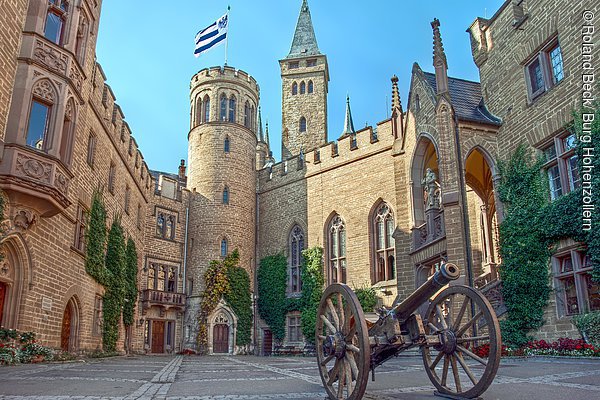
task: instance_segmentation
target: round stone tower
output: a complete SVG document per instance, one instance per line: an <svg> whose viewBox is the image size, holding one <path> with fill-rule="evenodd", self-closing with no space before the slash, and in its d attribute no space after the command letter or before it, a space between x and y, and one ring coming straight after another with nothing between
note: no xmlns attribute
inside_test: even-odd
<svg viewBox="0 0 600 400"><path fill-rule="evenodd" d="M197 296L204 290L204 273L212 260L219 260L236 249L240 255L240 266L248 271L252 286L255 267L256 186L257 112L259 101L259 87L255 79L245 72L227 66L203 69L192 77L190 88L191 112L191 124L188 139L188 168L187 188L192 192L189 211L188 236L188 254L186 279L192 288L187 319L188 336L195 342L194 324L200 300ZM233 352L234 337L232 315L230 321L232 334L229 352ZM212 347L209 339L209 352Z"/></svg>

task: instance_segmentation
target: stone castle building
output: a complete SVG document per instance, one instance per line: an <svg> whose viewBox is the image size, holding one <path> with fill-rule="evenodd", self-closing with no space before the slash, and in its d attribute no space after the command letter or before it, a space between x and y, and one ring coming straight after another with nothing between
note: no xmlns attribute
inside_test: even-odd
<svg viewBox="0 0 600 400"><path fill-rule="evenodd" d="M477 18L468 30L481 83L450 77L438 19L433 20L433 73L414 63L406 108L401 104L397 76L391 78L391 118L356 131L348 98L343 132L327 131L328 56L318 46L307 0L302 3L289 54L280 60L282 88L282 161L276 163L271 156L268 129L261 124L259 84L248 73L228 66L202 69L190 81L190 122L187 169L183 160L176 174L154 171L148 168L94 53L101 0L18 1L0 13L1 66L0 77L0 184L6 203L0 274L0 320L1 326L36 331L44 344L70 351L91 351L101 346L102 287L85 273L85 229L93 191L100 187L110 218L120 213L126 234L134 240L138 250L140 291L134 325L122 332L120 346L136 352L163 353L195 348L204 272L212 260L219 260L237 248L241 266L249 272L254 291L256 268L262 258L282 251L288 259L288 294L293 297L301 292L299 251L312 246L324 247L324 273L327 282L346 282L352 287L374 287L384 306L406 296L430 276L444 258L462 266L464 282L482 288L502 312L498 275L498 226L504 213L495 189L499 178L497 163L523 142L548 157L543 172L548 176L552 199L580 185L570 126L579 91L578 76L582 57L577 44L580 10L562 3L507 0L491 19ZM552 261L554 291L540 338L578 335L569 318L581 312L600 309L600 289L589 280L591 266L581 244L566 240L561 242ZM235 353L237 316L223 300L208 318L209 352ZM257 354L271 354L273 344L269 327L256 316L252 343ZM299 312L288 314L286 346L303 347Z"/></svg>

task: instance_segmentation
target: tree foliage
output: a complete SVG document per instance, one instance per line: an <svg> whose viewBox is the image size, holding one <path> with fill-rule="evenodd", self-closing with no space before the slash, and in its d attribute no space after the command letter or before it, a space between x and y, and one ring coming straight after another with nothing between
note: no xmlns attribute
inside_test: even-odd
<svg viewBox="0 0 600 400"><path fill-rule="evenodd" d="M138 270L138 258L135 244L131 236L127 241L125 253L125 299L123 309L123 321L125 326L130 326L134 324L135 306L138 294L137 278Z"/></svg>
<svg viewBox="0 0 600 400"><path fill-rule="evenodd" d="M107 237L106 226L107 213L104 204L100 190L96 189L93 194L91 207L86 232L86 253L85 266L86 272L96 280L100 284L106 285L105 250Z"/></svg>

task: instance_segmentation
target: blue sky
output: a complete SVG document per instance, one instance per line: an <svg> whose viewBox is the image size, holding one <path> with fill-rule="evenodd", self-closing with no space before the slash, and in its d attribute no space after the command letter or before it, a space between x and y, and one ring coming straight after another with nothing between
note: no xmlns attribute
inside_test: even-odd
<svg viewBox="0 0 600 400"><path fill-rule="evenodd" d="M180 159L187 159L187 135L189 131L189 81L199 69L224 64L224 44L199 58L193 57L194 35L226 12L227 5L231 5L228 52L228 65L244 70L256 78L260 86L263 123L268 119L272 150L276 159L281 160L281 84L278 60L288 55L302 0L252 0L206 1L180 0L171 2L140 0L114 1L104 0L97 44L97 57L117 98L147 163L151 169L176 172ZM320 51L328 56L330 76L328 103L329 140L335 140L343 130L346 93L350 95L354 124L357 129L387 119L391 92L391 76L395 74L399 77L401 100L406 108L412 64L417 61L425 71L432 71L432 32L430 24L434 17L440 18L442 36L451 76L478 81L478 72L471 55L469 37L465 31L478 15L491 17L504 0L452 1L435 0L411 2L386 0L373 1L309 0L309 5Z"/></svg>

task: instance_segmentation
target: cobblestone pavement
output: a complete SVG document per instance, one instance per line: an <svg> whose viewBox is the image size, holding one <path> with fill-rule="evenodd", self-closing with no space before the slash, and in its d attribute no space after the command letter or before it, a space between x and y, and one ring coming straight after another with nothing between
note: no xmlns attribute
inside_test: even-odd
<svg viewBox="0 0 600 400"><path fill-rule="evenodd" d="M61 364L23 365L12 367L0 367L0 400L92 400L155 399L178 400L264 400L325 399L325 394L313 358L239 356L235 357L159 356L139 356ZM540 359L503 360L495 382L483 396L483 400L514 399L574 400L600 398L600 360ZM400 357L389 361L376 370L376 382L369 382L364 400L419 399L436 399L419 357Z"/></svg>

